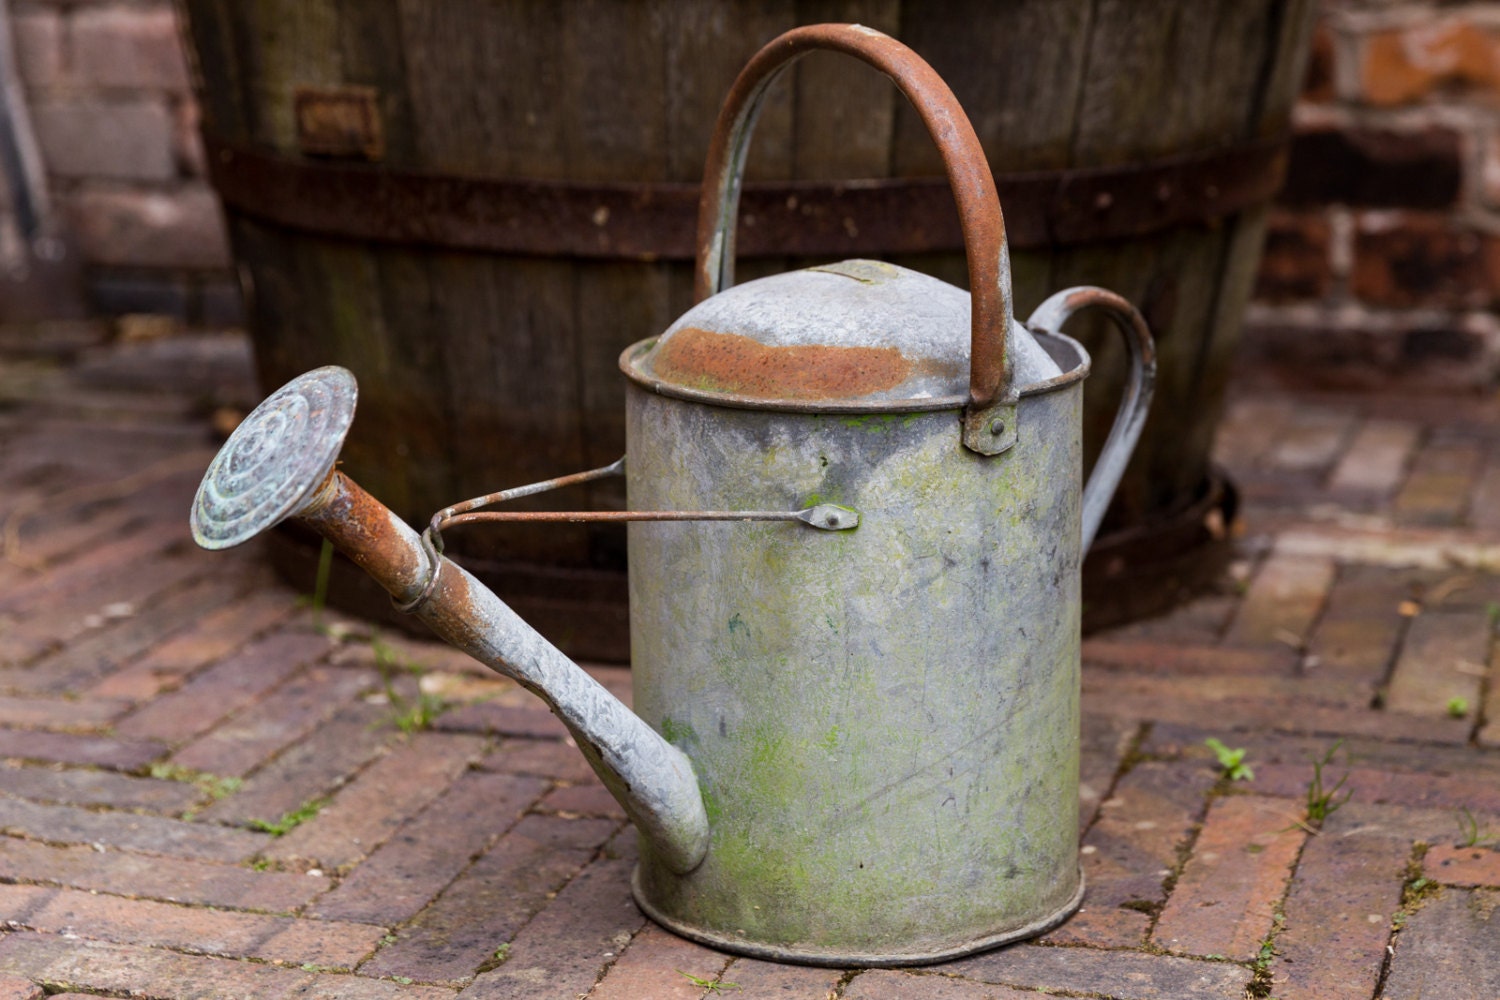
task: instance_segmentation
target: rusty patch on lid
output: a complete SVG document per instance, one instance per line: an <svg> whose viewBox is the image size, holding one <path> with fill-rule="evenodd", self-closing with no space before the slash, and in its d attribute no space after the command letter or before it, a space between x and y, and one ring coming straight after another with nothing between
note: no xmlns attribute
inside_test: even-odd
<svg viewBox="0 0 1500 1000"><path fill-rule="evenodd" d="M909 379L915 365L894 347L859 347L824 345L769 346L744 335L721 333L686 326L663 340L650 363L656 375L691 388L773 399L815 400L852 398L889 390Z"/></svg>

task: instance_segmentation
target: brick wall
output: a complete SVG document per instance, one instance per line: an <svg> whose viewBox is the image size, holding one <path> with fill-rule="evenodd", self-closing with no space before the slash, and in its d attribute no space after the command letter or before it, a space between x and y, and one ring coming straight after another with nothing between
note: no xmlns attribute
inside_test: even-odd
<svg viewBox="0 0 1500 1000"><path fill-rule="evenodd" d="M1493 311L1500 298L1500 4L1371 0L1325 0L1305 94L1294 119L1297 133L1289 182L1272 219L1255 303L1247 319L1246 358L1302 380L1331 385L1384 383L1394 377L1414 386L1453 389L1493 386L1500 375L1500 324Z"/></svg>
<svg viewBox="0 0 1500 1000"><path fill-rule="evenodd" d="M15 56L30 105L33 128L49 174L53 196L82 257L93 307L105 313L167 312L189 320L224 322L238 317L237 294L229 277L229 254L215 197L205 179L188 74L170 0L11 0Z"/></svg>

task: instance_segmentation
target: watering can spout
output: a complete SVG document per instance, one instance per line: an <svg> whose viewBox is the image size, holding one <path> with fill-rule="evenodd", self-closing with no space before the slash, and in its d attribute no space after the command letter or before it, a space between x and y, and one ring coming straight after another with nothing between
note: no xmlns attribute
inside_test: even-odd
<svg viewBox="0 0 1500 1000"><path fill-rule="evenodd" d="M318 532L447 641L541 697L570 730L587 760L642 833L647 848L679 874L693 870L707 853L709 824L691 762L569 658L523 621L489 589L456 564L438 555L434 565L418 534L334 466L353 415L357 387L351 372L332 366L302 375L271 395L239 426L209 467L194 503L191 520L195 540L206 549L234 546L290 517Z"/></svg>

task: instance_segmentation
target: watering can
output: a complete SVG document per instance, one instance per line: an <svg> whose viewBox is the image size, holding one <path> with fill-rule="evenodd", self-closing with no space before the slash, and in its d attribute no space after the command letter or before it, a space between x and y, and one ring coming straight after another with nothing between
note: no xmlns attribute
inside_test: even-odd
<svg viewBox="0 0 1500 1000"><path fill-rule="evenodd" d="M711 145L700 207L695 306L660 336L630 346L619 359L627 384L627 457L607 467L474 499L439 511L420 536L334 466L354 411L356 384L344 368L319 368L276 391L239 427L209 468L191 512L195 539L208 548L230 547L289 517L320 532L441 636L545 699L640 831L634 896L647 915L677 933L731 953L833 966L933 963L1036 934L1062 922L1082 901L1078 840L1080 562L1143 424L1154 374L1153 346L1140 313L1114 293L1082 287L1052 295L1022 325L1013 318L1007 245L995 186L975 134L948 87L907 47L860 25L818 25L787 32L756 55L732 87ZM735 219L743 165L756 113L773 78L815 48L844 52L886 73L912 102L940 148L960 213L972 294L902 267L857 259L733 285ZM442 552L442 531L479 520L628 520L633 713ZM1091 361L1059 328L1083 308L1101 308L1124 334L1132 369L1114 426L1088 483L1081 489L1081 388ZM480 508L609 474L626 476L629 511L504 513Z"/></svg>

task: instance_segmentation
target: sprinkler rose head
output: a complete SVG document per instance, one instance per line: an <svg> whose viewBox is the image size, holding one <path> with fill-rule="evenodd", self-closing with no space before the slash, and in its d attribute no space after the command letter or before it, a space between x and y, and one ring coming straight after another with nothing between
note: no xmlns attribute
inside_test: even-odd
<svg viewBox="0 0 1500 1000"><path fill-rule="evenodd" d="M223 549L237 545L297 513L313 496L333 468L354 415L358 389L353 374L340 366L328 366L303 374L268 397L239 425L207 469L193 503L190 521L195 542L206 549Z"/></svg>

